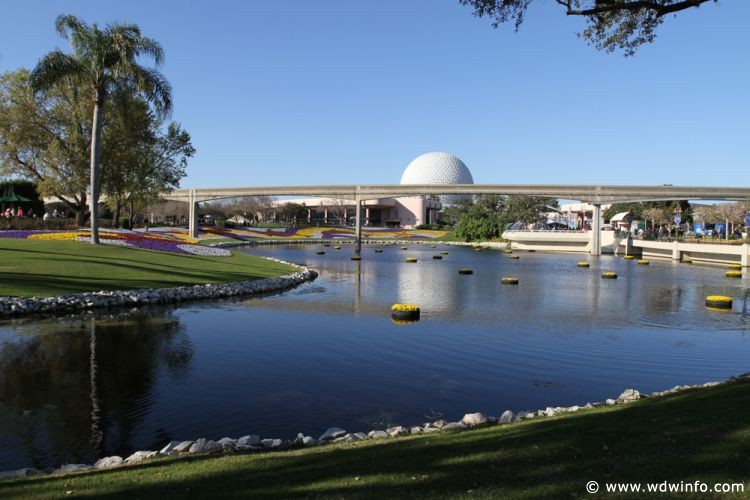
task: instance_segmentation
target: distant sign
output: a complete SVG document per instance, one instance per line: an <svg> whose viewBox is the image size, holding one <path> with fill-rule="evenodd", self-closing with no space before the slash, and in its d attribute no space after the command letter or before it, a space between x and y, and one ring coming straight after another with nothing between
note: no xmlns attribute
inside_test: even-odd
<svg viewBox="0 0 750 500"><path fill-rule="evenodd" d="M678 225L681 223L682 219L680 215L675 215L674 218L674 222L677 226Z"/></svg>
<svg viewBox="0 0 750 500"><path fill-rule="evenodd" d="M744 219L744 223L746 227L750 227L750 214L748 214Z"/></svg>

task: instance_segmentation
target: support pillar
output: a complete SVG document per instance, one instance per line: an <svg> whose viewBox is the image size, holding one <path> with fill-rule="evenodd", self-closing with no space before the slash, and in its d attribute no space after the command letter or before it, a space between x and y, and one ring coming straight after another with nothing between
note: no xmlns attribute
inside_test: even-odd
<svg viewBox="0 0 750 500"><path fill-rule="evenodd" d="M744 267L750 267L750 245L746 243L742 245L743 250L741 256L741 265Z"/></svg>
<svg viewBox="0 0 750 500"><path fill-rule="evenodd" d="M601 256L601 204L594 204L594 209L592 219L592 227L590 239L590 254L593 256Z"/></svg>
<svg viewBox="0 0 750 500"><path fill-rule="evenodd" d="M673 243L672 258L672 259L676 261L680 261L681 259L681 252L679 249L679 243L676 239Z"/></svg>
<svg viewBox="0 0 750 500"><path fill-rule="evenodd" d="M356 194L355 205L355 255L360 255L361 251L361 200L359 192ZM356 190L359 191L359 186Z"/></svg>
<svg viewBox="0 0 750 500"><path fill-rule="evenodd" d="M191 238L198 238L198 220L199 214L198 207L198 203L195 199L195 190L191 188L189 198L189 212L188 233Z"/></svg>

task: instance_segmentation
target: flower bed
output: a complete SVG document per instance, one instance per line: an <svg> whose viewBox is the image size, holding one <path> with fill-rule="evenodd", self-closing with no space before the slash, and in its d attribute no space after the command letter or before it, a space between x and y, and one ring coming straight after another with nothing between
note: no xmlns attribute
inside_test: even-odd
<svg viewBox="0 0 750 500"><path fill-rule="evenodd" d="M100 242L105 245L126 246L156 251L207 256L231 256L231 252L225 249L207 247L191 244L198 241L178 233L157 231L147 232L137 232L125 230L106 230L100 232ZM90 244L91 238L89 230L71 230L51 231L30 230L28 231L0 231L0 237L11 238L50 241L76 241Z"/></svg>

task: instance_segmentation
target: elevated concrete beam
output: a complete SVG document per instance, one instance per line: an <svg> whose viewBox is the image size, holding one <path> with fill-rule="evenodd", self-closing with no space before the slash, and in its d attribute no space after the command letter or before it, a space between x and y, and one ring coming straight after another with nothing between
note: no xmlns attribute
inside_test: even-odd
<svg viewBox="0 0 750 500"><path fill-rule="evenodd" d="M406 185L383 184L385 185L359 185L286 186L254 187L205 188L177 189L162 196L166 200L185 201L191 204L190 213L190 233L197 233L198 203L207 201L248 196L325 196L335 198L355 199L365 201L370 199L436 195L481 195L485 194L498 195L525 195L544 196L583 201L598 205L606 203L636 201L691 199L718 200L743 200L750 199L750 188L722 187L652 186L584 185L536 185L458 184L427 185L423 184Z"/></svg>

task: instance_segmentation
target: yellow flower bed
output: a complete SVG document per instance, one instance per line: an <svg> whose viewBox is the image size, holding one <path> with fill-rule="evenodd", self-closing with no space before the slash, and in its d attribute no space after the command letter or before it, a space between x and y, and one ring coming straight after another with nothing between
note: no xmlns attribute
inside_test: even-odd
<svg viewBox="0 0 750 500"><path fill-rule="evenodd" d="M90 237L90 233L86 232L56 232L54 233L42 233L29 235L26 239L33 240L56 241L73 241L79 237Z"/></svg>
<svg viewBox="0 0 750 500"><path fill-rule="evenodd" d="M419 306L418 306L414 304L394 304L391 308L392 311L407 312L415 312L420 310Z"/></svg>

